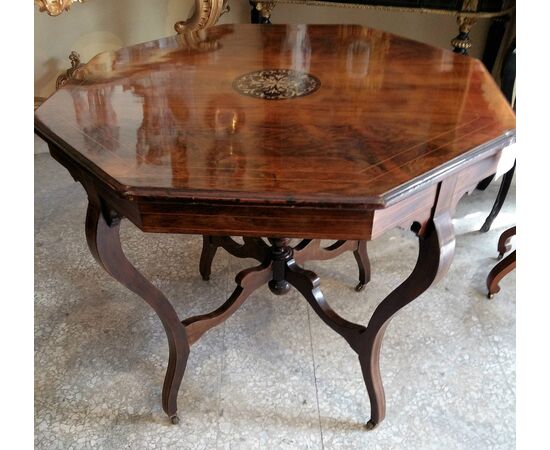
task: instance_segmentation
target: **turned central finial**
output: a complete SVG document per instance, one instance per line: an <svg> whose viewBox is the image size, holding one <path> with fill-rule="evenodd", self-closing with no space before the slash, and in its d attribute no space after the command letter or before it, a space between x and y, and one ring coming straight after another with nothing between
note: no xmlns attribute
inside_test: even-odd
<svg viewBox="0 0 550 450"><path fill-rule="evenodd" d="M273 278L269 281L268 286L272 293L276 295L285 295L290 289L290 284L285 279L286 262L293 257L293 251L289 244L290 244L290 238L270 238L268 239L272 246L271 254L272 262Z"/></svg>

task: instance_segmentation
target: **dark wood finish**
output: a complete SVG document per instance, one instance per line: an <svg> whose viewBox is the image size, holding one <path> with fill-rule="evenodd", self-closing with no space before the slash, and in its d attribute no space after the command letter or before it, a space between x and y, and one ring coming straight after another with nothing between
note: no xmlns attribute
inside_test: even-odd
<svg viewBox="0 0 550 450"><path fill-rule="evenodd" d="M488 294L487 295L489 299L492 299L496 293L500 292L500 288L499 284L502 278L516 268L516 251L513 252L500 261L491 271L488 276L486 282L488 290Z"/></svg>
<svg viewBox="0 0 550 450"><path fill-rule="evenodd" d="M252 292L272 280L272 265L270 260L266 263L240 272L236 277L237 286L233 293L225 303L221 307L210 313L192 317L181 322L185 326L191 345L195 342L207 331L223 322L235 312Z"/></svg>
<svg viewBox="0 0 550 450"><path fill-rule="evenodd" d="M193 35L168 38L97 56L74 78L47 100L35 113L35 131L49 143L50 152L86 189L90 204L86 228L91 251L113 277L145 299L160 317L168 335L170 355L163 395L163 408L176 421L176 397L190 347L200 336L229 317L257 287L267 283L275 294L284 294L292 286L298 289L321 319L348 342L359 358L371 404L370 429L384 419L385 402L378 360L384 331L394 314L417 297L444 274L451 262L454 244L451 218L458 200L490 174L507 172L514 163L515 115L480 61L359 26L276 26L224 25ZM258 260L261 264L238 274L235 292L214 312L180 321L164 295L137 272L123 256L117 231L124 216L143 231L203 234L207 246L222 247L233 254ZM352 248L365 273L359 275L368 282L368 261L364 242L398 226L412 229L420 243L419 259L410 277L379 304L367 326L350 323L335 313L323 297L317 275L300 267L299 261L315 256L321 259ZM311 73L322 85L307 96L285 100L265 100L239 95L232 87L233 80L245 73L274 67ZM201 257L201 274L208 279L215 248ZM315 239L338 239L333 249L320 249ZM291 45L295 35L307 36L308 45ZM289 246L289 237L306 238L298 249ZM226 236L245 236L243 246ZM270 236L270 246L259 238Z"/></svg>
<svg viewBox="0 0 550 450"><path fill-rule="evenodd" d="M515 95L516 73L516 43L514 39L507 51L501 72L501 88L506 98L515 110ZM497 196L490 212L480 230L480 231L485 232L489 231L493 222L498 215L503 205L509 191L515 172L516 162L513 167L503 175ZM489 176L487 184L493 179Z"/></svg>
<svg viewBox="0 0 550 450"><path fill-rule="evenodd" d="M487 298L493 298L495 294L499 292L500 288L499 284L502 279L513 270L516 268L516 252L515 250L496 265L491 271L487 277ZM500 236L497 247L498 251L498 259L502 259L505 253L509 252L512 248L509 242L516 233L516 227L512 227L504 231Z"/></svg>
<svg viewBox="0 0 550 450"><path fill-rule="evenodd" d="M367 251L366 241L337 241L327 247L321 247L321 240L304 239L293 247L294 258L298 264L302 264L306 261L315 260L329 260L337 257L347 251L353 251L359 269L359 282L355 289L360 292L370 280L370 264ZM203 280L209 280L211 272L211 264L218 248L222 247L230 254L239 258L252 258L261 262L265 259L268 247L261 238L243 238L243 245L227 236L203 236L203 244L199 268Z"/></svg>
<svg viewBox="0 0 550 450"><path fill-rule="evenodd" d="M86 219L86 237L91 253L100 265L114 278L126 287L144 299L153 309L162 322L168 339L169 349L169 361L162 392L162 405L164 410L174 424L179 421L177 414L177 396L186 366L189 353L189 344L186 333L179 321L177 314L162 292L147 280L141 273L136 270L126 258L122 250L119 235L120 219L115 212L107 208L105 204L101 205L91 194Z"/></svg>
<svg viewBox="0 0 550 450"><path fill-rule="evenodd" d="M495 294L499 292L500 290L499 284L502 278L516 268L516 251L513 251L512 253L500 261L490 272L487 278L486 282L488 290L488 298L493 298ZM512 237L516 234L516 228L515 226L504 231L500 236L497 247L499 253L498 258L501 259L505 253L511 250L510 241Z"/></svg>
<svg viewBox="0 0 550 450"><path fill-rule="evenodd" d="M419 234L419 255L414 269L408 278L380 303L370 320L360 344L359 359L371 404L371 418L367 424L367 428L374 428L385 416L385 399L379 364L381 345L385 330L391 319L398 311L420 295L447 272L452 260L455 244L453 228L450 215L450 210L452 199L452 193L448 185L442 183L439 190L434 216L423 229L423 234ZM417 228L419 232L423 228Z"/></svg>
<svg viewBox="0 0 550 450"><path fill-rule="evenodd" d="M514 226L504 231L501 235L498 242L497 248L499 253L498 257L501 259L505 253L511 250L510 240L516 233L516 227Z"/></svg>
<svg viewBox="0 0 550 450"><path fill-rule="evenodd" d="M502 178L498 193L492 208L484 223L480 229L481 232L485 232L489 231L491 227L493 222L496 218L500 212L508 193L512 183L515 171L516 163L514 163L513 167L507 172L502 176Z"/></svg>
<svg viewBox="0 0 550 450"><path fill-rule="evenodd" d="M379 365L380 349L384 332L394 314L417 297L446 272L451 262L454 249L454 236L449 209L453 207L453 194L457 179L452 179L439 184L433 215L424 227L414 227L419 237L420 249L417 263L409 278L384 299L376 309L367 327L349 322L337 314L326 301L320 289L320 280L315 273L301 268L298 264L294 249L288 245L288 239L270 239L272 246L270 253L261 265L241 272L236 279L237 287L232 295L222 306L212 313L182 321L188 331L190 343L194 342L205 332L228 318L254 290L267 282L273 294L280 295L287 293L291 284L300 292L323 321L346 340L351 347L358 355L371 404L371 417L367 424L368 430L376 427L385 415L385 400Z"/></svg>
<svg viewBox="0 0 550 450"><path fill-rule="evenodd" d="M203 245L201 255L199 270L204 280L209 280L211 272L211 267L213 259L219 247L223 248L230 254L239 258L252 258L261 262L265 259L268 252L268 245L260 238L243 237L244 244L240 244L228 236L203 236Z"/></svg>
<svg viewBox="0 0 550 450"><path fill-rule="evenodd" d="M370 262L368 257L367 248L367 242L363 240L358 241L358 245L356 250L354 250L354 256L356 260L358 266L359 272L359 282L354 289L358 292L362 291L366 285L370 281L371 275Z"/></svg>
<svg viewBox="0 0 550 450"><path fill-rule="evenodd" d="M309 43L305 50L290 50L299 26L224 25L205 30L202 42L191 45L182 35L95 56L79 74L84 80L74 80L55 93L36 112L37 132L109 187L124 208L133 210L127 217L143 231L250 236L284 236L300 238L371 239L377 212L419 192L480 158L492 159L494 172L502 149L515 139L515 116L481 62L376 30L353 26L301 26ZM320 79L322 87L310 95L286 101L266 101L237 94L230 85L237 76L264 67L293 67L293 51L306 51L303 69ZM350 56L349 45L370 50ZM368 64L368 71L362 72L362 64Z"/></svg>
<svg viewBox="0 0 550 450"><path fill-rule="evenodd" d="M313 260L328 260L336 257L347 251L353 251L358 267L359 273L359 282L354 289L358 292L361 291L370 280L370 263L367 251L367 244L365 240L351 241L347 241L339 240L327 247L321 247L321 241L318 239L311 240L302 240L298 245L294 247L294 259L298 264L302 264L306 261Z"/></svg>
<svg viewBox="0 0 550 450"><path fill-rule="evenodd" d="M510 16L503 16L492 19L490 27L487 33L487 37L483 54L481 59L489 72L492 72L506 32L507 24L510 20Z"/></svg>

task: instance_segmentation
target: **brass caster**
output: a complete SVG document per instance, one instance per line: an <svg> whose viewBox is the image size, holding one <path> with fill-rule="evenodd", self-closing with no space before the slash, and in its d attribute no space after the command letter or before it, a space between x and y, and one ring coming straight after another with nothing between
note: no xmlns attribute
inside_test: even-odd
<svg viewBox="0 0 550 450"><path fill-rule="evenodd" d="M494 298L494 294L489 292L487 295L488 300L489 299L493 299Z"/></svg>
<svg viewBox="0 0 550 450"><path fill-rule="evenodd" d="M180 421L179 417L176 415L172 415L174 416L170 416L170 419L171 423L175 425L179 423Z"/></svg>
<svg viewBox="0 0 550 450"><path fill-rule="evenodd" d="M373 421L369 420L366 425L366 429L370 431L371 430L375 428L376 428L377 424L376 425Z"/></svg>
<svg viewBox="0 0 550 450"><path fill-rule="evenodd" d="M365 287L366 285L364 283L360 282L360 284L359 282L355 288L355 291L358 292L362 291Z"/></svg>

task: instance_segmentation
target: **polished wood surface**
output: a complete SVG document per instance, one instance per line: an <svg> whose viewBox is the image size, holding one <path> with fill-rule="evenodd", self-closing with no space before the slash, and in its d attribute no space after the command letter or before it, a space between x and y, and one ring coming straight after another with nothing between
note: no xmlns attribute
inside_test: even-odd
<svg viewBox="0 0 550 450"><path fill-rule="evenodd" d="M162 391L162 407L173 423L180 422L177 413L177 395L186 366L189 353L189 346L188 335L181 325L175 310L164 294L141 274L127 259L122 250L119 231L120 227L120 219L114 211L106 209L92 191L88 191L89 203L86 218L85 230L89 248L96 261L115 279L145 300L155 312L160 319L165 330L169 346L169 360Z"/></svg>
<svg viewBox="0 0 550 450"><path fill-rule="evenodd" d="M165 327L169 346L169 358L162 399L164 410L176 422L178 388L183 376L190 347L207 331L227 319L257 289L267 283L272 293L282 296L294 286L326 324L345 339L358 356L371 405L368 429L377 426L385 416L385 400L379 364L384 332L392 317L444 275L452 260L455 242L451 217L459 199L490 175L505 173L514 165L515 115L480 61L359 26L274 26L224 25L193 34L185 34L99 55L48 100L36 112L35 131L49 143L50 152L87 191L89 202L86 232L92 254L113 277L140 296L154 309ZM206 243L199 267L204 278L210 277L210 264L218 246L240 257L252 257L261 263L238 274L234 292L217 310L181 321L165 296L130 264L122 252L118 233L121 219L126 217L144 231L203 234ZM299 266L308 259L325 259L353 249L359 268L360 286L367 282L370 274L365 242L397 226L410 229L419 239L419 257L411 275L379 303L366 326L349 322L336 313L322 295L318 275ZM307 96L270 100L240 94L232 86L237 77L263 70L258 82L267 81L270 97L274 93L293 94L307 86ZM321 238L333 238L338 241L327 248L320 248ZM294 248L289 244L292 237L305 239ZM244 236L242 246L227 236ZM290 74L306 81L293 84Z"/></svg>
<svg viewBox="0 0 550 450"><path fill-rule="evenodd" d="M479 61L376 30L350 25L291 25L285 26L223 25L190 35L179 35L96 56L79 73L79 78L54 94L36 111L36 127L42 135L55 139L62 149L126 198L177 198L187 202L273 204L379 208L415 191L423 182L452 169L457 162L471 156L476 149L489 143L489 151L499 150L514 138L515 116L484 66ZM312 74L320 80L322 87L308 96L280 101L268 101L241 95L232 88L233 81L242 74L268 68L288 68Z"/></svg>
<svg viewBox="0 0 550 450"><path fill-rule="evenodd" d="M503 259L505 253L511 251L511 246L510 241L516 233L516 227L514 226L504 231L500 236L497 247L499 253L498 255L498 259L502 259L497 265L495 265L488 275L486 282L488 292L487 296L491 299L494 295L500 291L499 283L506 275L516 268L516 252L515 250Z"/></svg>
<svg viewBox="0 0 550 450"><path fill-rule="evenodd" d="M478 19L493 18L493 24L506 22L508 17L515 8L515 0L376 0L248 0L252 7L251 14L251 23L271 24L272 11L276 5L288 3L306 6L336 6L360 9L372 9L385 11L430 13L456 16L459 33L451 42L455 52L466 55L472 44L468 35ZM495 40L500 33L500 41L505 30L501 27L494 29L492 25L488 33L485 51L487 55L487 62L484 55L484 63L489 62L489 58L495 58L499 48L495 46ZM500 32L493 32L500 28Z"/></svg>
<svg viewBox="0 0 550 450"><path fill-rule="evenodd" d="M335 258L348 251L352 251L357 263L359 274L359 282L355 288L357 292L361 291L370 280L370 263L367 251L367 241L349 241L339 240L328 246L322 247L320 239L304 239L292 247L294 260L299 264L314 260L323 261ZM203 280L209 281L211 273L211 266L218 248L223 248L230 254L239 258L251 258L263 263L269 253L269 246L260 238L244 237L242 245L229 236L203 236L203 244L200 261L199 270Z"/></svg>

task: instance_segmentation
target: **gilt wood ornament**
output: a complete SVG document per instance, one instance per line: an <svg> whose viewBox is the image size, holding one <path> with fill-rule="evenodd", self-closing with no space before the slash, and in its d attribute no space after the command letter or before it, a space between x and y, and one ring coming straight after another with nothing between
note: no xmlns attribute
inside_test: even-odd
<svg viewBox="0 0 550 450"><path fill-rule="evenodd" d="M60 15L63 11L69 11L73 3L83 3L85 0L34 0L34 4L38 6L40 12L47 12L48 15L52 16L56 16Z"/></svg>

